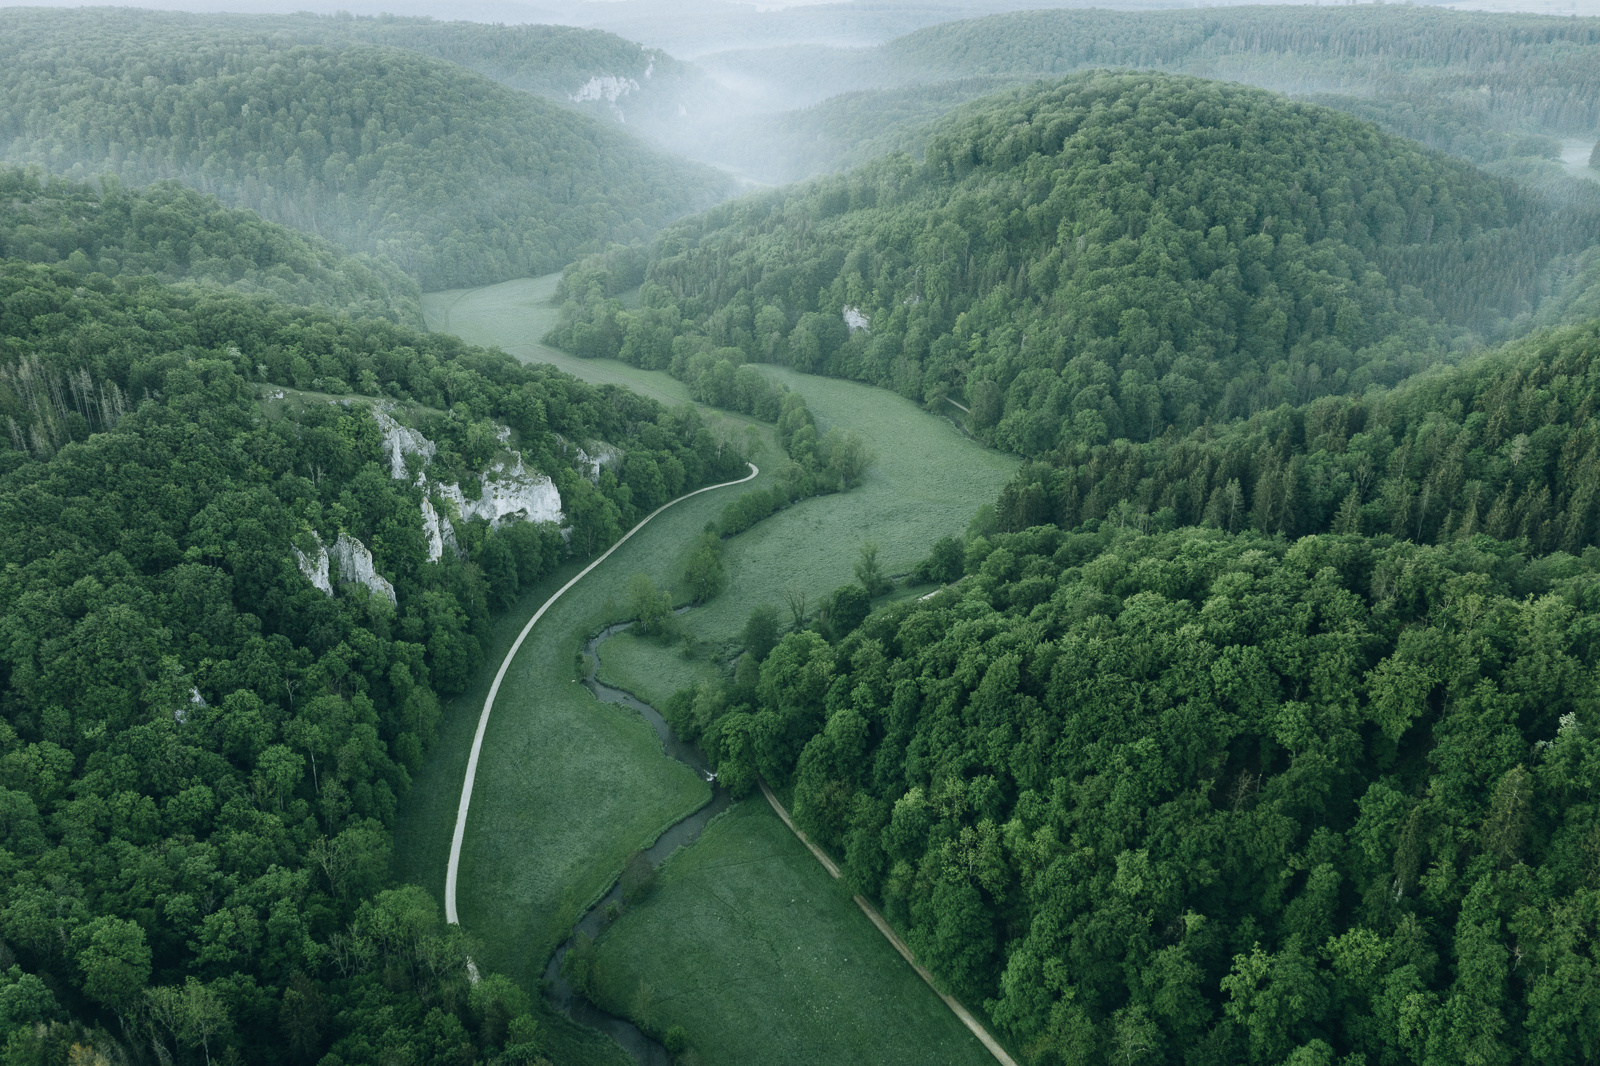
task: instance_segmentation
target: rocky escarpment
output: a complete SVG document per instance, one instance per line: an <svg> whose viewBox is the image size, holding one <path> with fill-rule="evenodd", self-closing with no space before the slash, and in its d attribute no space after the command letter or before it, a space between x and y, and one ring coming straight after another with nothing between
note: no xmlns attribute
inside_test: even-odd
<svg viewBox="0 0 1600 1066"><path fill-rule="evenodd" d="M411 468L418 470L412 483L424 490L420 509L429 562L439 561L446 550L457 551L458 540L454 523L482 517L495 530L510 521L564 522L560 492L550 476L528 469L520 452L510 447L510 432L502 428L500 436L507 451L478 476L475 497L470 499L459 483L434 481L427 476L426 465L437 453L437 445L420 432L395 420L388 404L376 404L371 412L383 436L381 449L392 479L412 480ZM342 532L330 550L313 530L308 541L293 548L298 568L316 588L332 596L331 564L336 564L341 582L357 582L395 602L394 586L376 570L370 550L358 540ZM592 457L579 450L579 470L596 479L602 467L620 460L620 451L601 443ZM408 468L408 457L414 455L421 461Z"/></svg>

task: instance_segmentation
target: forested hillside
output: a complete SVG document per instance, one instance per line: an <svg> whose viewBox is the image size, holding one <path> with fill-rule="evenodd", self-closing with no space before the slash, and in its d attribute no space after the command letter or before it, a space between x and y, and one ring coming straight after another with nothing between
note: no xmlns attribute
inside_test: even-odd
<svg viewBox="0 0 1600 1066"><path fill-rule="evenodd" d="M285 308L264 297L6 260L0 267L0 951L0 1026L9 1063L78 1062L532 1062L561 1045L527 994L496 974L468 984L469 939L442 925L426 891L389 882L389 837L397 805L432 738L440 702L475 677L491 613L559 563L568 551L554 524L472 518L466 513L508 466L507 447L555 482L574 552L598 549L670 495L742 470L741 457L684 411L393 324ZM455 551L430 540L429 495L455 525ZM598 472L575 449L598 439L621 452ZM464 497L456 516L434 487L458 481Z"/></svg>
<svg viewBox="0 0 1600 1066"><path fill-rule="evenodd" d="M1327 397L1304 406L1277 408L1245 421L1151 442L1064 448L1052 463L1029 466L1007 487L998 507L1002 528L1016 530L1050 522L1070 529L1091 518L1141 526L1203 525L1296 537L1317 533L1385 533L1415 542L1446 544L1482 532L1540 554L1560 550L1576 555L1600 541L1600 325L1593 322L1531 339L1458 366L1440 368L1394 390L1353 397Z"/></svg>
<svg viewBox="0 0 1600 1066"><path fill-rule="evenodd" d="M971 425L988 441L1025 455L1118 438L1146 440L1278 406L1400 381L1469 341L1467 330L1491 331L1535 307L1551 259L1588 243L1593 217L1555 214L1477 170L1334 112L1244 88L1164 75L1093 73L985 99L963 109L932 136L924 164L893 156L842 176L735 201L668 229L646 252L643 309L633 313L601 298L606 277L569 276L566 324L554 337L574 350L663 367L697 347L731 346L749 357L872 382L933 403L951 395L971 406Z"/></svg>
<svg viewBox="0 0 1600 1066"><path fill-rule="evenodd" d="M1491 126L1528 124L1551 132L1588 133L1600 125L1600 27L1593 19L1496 15L1393 5L1385 7L1228 7L1186 12L1042 11L1013 13L929 27L884 45L881 60L893 65L899 77L927 79L985 75L1057 75L1086 67L1150 67L1251 83L1289 92L1342 92L1414 96L1481 107Z"/></svg>
<svg viewBox="0 0 1600 1066"><path fill-rule="evenodd" d="M283 302L392 319L413 326L422 325L418 284L387 258L347 253L325 240L269 223L250 211L226 208L219 201L170 182L137 190L129 190L110 177L95 183L73 182L32 171L0 166L0 257L50 264L58 263L81 275L151 275L165 282L190 281L270 294Z"/></svg>
<svg viewBox="0 0 1600 1066"><path fill-rule="evenodd" d="M700 65L730 85L772 101L767 110L806 107L843 92L870 90L925 91L928 102L949 96L957 84L977 77L1012 86L1088 68L1144 68L1236 81L1313 98L1377 122L1386 129L1481 163L1549 152L1549 136L1589 137L1600 124L1594 89L1600 82L1595 20L1461 12L1414 6L1238 6L1185 11L1071 10L1017 12L932 25L870 49L776 47L704 57ZM851 149L851 116L825 109L745 120L757 139L779 142L778 155L761 169L762 157L751 151L749 169L771 181L793 180L860 162ZM871 137L920 145L917 133L924 116L891 106L872 123ZM808 125L820 125L819 136L784 141L786 129L803 135ZM725 153L739 150L738 142L712 142Z"/></svg>
<svg viewBox="0 0 1600 1066"><path fill-rule="evenodd" d="M641 239L672 218L717 201L729 186L725 177L646 147L606 121L602 122L415 52L369 46L337 48L285 43L267 29L153 13L12 10L0 14L0 157L68 173L114 172L131 184L172 178L287 225L324 236L350 250L388 255L429 290L547 272L608 241Z"/></svg>
<svg viewBox="0 0 1600 1066"><path fill-rule="evenodd" d="M954 547L957 589L879 610L831 644L811 629L784 637L751 678L675 699L673 717L715 753L723 779L749 788L755 772L793 790L796 819L816 841L840 856L851 886L882 902L920 957L967 1002L982 1003L1030 1063L1592 1062L1600 1051L1593 962L1600 891L1600 743L1593 718L1600 578L1591 562L1560 555L1534 560L1486 537L1433 548L1386 537L1318 536L1295 542L1197 529L1149 536L1105 524L1072 534L1045 527Z"/></svg>

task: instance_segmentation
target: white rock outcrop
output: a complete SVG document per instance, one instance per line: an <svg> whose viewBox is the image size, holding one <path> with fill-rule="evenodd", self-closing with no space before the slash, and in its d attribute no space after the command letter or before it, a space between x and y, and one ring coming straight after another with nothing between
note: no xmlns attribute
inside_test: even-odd
<svg viewBox="0 0 1600 1066"><path fill-rule="evenodd" d="M443 527L448 528L448 523L443 523L429 498L425 495L421 503L424 531L428 544L428 561L437 562L443 556L444 542Z"/></svg>
<svg viewBox="0 0 1600 1066"><path fill-rule="evenodd" d="M330 553L314 530L310 535L315 543L315 552L308 554L295 545L293 549L300 570L314 586L329 596L334 595L330 577L330 562L338 562L341 581L360 583L376 594L383 594L392 604L397 600L392 584L376 572L371 552L359 541L341 532Z"/></svg>
<svg viewBox="0 0 1600 1066"><path fill-rule="evenodd" d="M843 319L849 331L853 333L859 330L870 332L870 320L859 308L846 306L843 310Z"/></svg>
<svg viewBox="0 0 1600 1066"><path fill-rule="evenodd" d="M436 445L420 433L399 423L382 406L374 406L372 414L384 436L382 447L390 466L391 478L406 479L405 455L412 453L420 454L425 462L433 457L437 450Z"/></svg>
<svg viewBox="0 0 1600 1066"><path fill-rule="evenodd" d="M329 557L325 547L315 533L311 533L315 543L315 553L308 555L297 546L292 547L300 571L315 587L329 595L333 593L329 570Z"/></svg>
<svg viewBox="0 0 1600 1066"><path fill-rule="evenodd" d="M590 442L589 447L595 450L592 455L582 447L576 448L577 469L592 482L598 482L600 473L603 468L614 465L622 459L622 453L617 448L603 442Z"/></svg>
<svg viewBox="0 0 1600 1066"><path fill-rule="evenodd" d="M528 471L524 466L520 454L514 452L510 467L503 461L495 463L480 479L480 492L478 500L468 500L457 484L439 486L440 494L451 503L457 515L464 520L479 517L485 518L492 528L497 528L507 520L520 520L534 522L560 522L563 518L559 491L548 476Z"/></svg>
<svg viewBox="0 0 1600 1066"><path fill-rule="evenodd" d="M396 596L392 584L376 572L371 552L360 541L341 533L330 554L332 560L338 562L341 580L346 583L353 582L362 584L375 594L383 594L392 604L396 603Z"/></svg>

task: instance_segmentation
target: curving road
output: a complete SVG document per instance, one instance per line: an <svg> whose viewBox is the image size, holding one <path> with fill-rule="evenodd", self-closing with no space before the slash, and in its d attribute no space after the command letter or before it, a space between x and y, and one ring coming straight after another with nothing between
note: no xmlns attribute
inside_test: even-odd
<svg viewBox="0 0 1600 1066"><path fill-rule="evenodd" d="M547 599L532 616L521 631L502 662L490 688L478 723L471 748L453 833L447 868L445 891L445 911L448 924L459 924L456 900L459 862L475 776L484 737L498 690L513 659L536 623L557 600L654 518L670 507L701 493L745 483L758 476L760 470L754 463L746 463L751 472L744 478L701 488L669 501L645 517L614 544Z"/></svg>

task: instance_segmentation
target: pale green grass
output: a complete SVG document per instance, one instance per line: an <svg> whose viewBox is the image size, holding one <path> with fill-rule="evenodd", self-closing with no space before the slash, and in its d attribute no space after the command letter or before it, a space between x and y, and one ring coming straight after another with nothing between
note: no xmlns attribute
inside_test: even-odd
<svg viewBox="0 0 1600 1066"><path fill-rule="evenodd" d="M716 679L720 672L706 647L695 648L694 658L685 658L683 642L677 641L667 643L651 638L636 637L628 630L612 636L601 645L599 677L603 682L631 693L652 706L662 709L670 696L681 688Z"/></svg>
<svg viewBox="0 0 1600 1066"><path fill-rule="evenodd" d="M667 511L590 575L541 621L506 677L487 736L464 847L458 903L467 929L485 939L485 960L531 984L571 920L614 878L627 854L705 798L705 788L687 769L667 760L644 722L624 709L599 705L574 679L577 654L586 636L625 614L627 581L642 571L682 596L681 575L701 527L741 492L770 484L777 452L764 428L763 474L753 485L703 495ZM677 961L694 968L672 995L670 1022L687 1025L708 1062L982 1062L982 1050L764 805L746 804L668 866L702 874L665 876L658 902L628 915L606 944L652 941L637 949L641 968ZM724 544L729 586L716 600L680 618L688 632L712 647L732 645L753 607L766 602L783 611L784 588L801 587L814 605L852 577L860 543L874 540L886 571L905 572L940 536L961 533L977 507L994 499L1016 462L968 441L954 425L885 390L768 367L763 370L802 394L824 430L835 424L862 433L879 458L861 486L848 493L804 500ZM685 386L664 374L556 353L537 343L556 315L548 303L556 278L547 277L423 298L429 324L476 343L497 345L522 360L548 362L591 382L620 384L668 403L687 402ZM478 690L452 703L437 747L417 776L396 835L396 873L439 892L467 750L488 681L521 624L576 565L530 594L499 623ZM678 647L622 637L602 648L603 677L658 705L678 685L710 676L711 661L685 662ZM640 968L625 995L633 996L640 978L667 992ZM629 981L623 957L613 969L618 983ZM697 919L679 930L677 912Z"/></svg>
<svg viewBox="0 0 1600 1066"><path fill-rule="evenodd" d="M453 333L469 343L500 348L524 362L548 363L592 383L622 385L671 406L692 402L687 387L664 372L642 370L616 360L593 360L576 357L544 345L540 339L557 324L559 309L550 303L561 275L552 274L530 279L521 279L476 289L452 290L423 295L423 311L430 330Z"/></svg>
<svg viewBox="0 0 1600 1066"><path fill-rule="evenodd" d="M657 1028L682 1025L706 1066L866 1063L882 1066L992 1066L994 1060L902 959L760 797L740 803L710 825L695 846L680 850L663 866L653 895L626 912L599 940L597 1000L609 1009Z"/></svg>

